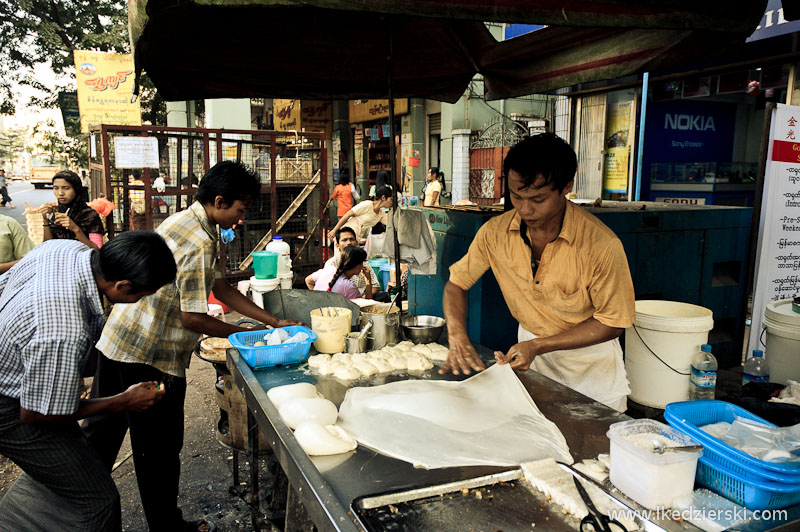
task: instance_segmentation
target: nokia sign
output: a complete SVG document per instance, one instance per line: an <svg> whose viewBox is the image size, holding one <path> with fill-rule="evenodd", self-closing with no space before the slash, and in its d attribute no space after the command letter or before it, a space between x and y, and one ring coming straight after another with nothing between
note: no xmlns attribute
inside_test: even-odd
<svg viewBox="0 0 800 532"><path fill-rule="evenodd" d="M696 115L686 114L668 114L664 114L664 129L686 131L716 131L715 121L713 116Z"/></svg>

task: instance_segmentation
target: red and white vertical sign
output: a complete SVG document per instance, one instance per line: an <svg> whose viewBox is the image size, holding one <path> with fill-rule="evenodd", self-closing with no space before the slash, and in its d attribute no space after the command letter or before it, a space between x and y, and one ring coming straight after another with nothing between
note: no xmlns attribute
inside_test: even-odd
<svg viewBox="0 0 800 532"><path fill-rule="evenodd" d="M766 305L773 301L792 298L800 293L800 107L779 104L773 112L768 156L760 217L752 321L748 350L764 348L760 342L763 317Z"/></svg>

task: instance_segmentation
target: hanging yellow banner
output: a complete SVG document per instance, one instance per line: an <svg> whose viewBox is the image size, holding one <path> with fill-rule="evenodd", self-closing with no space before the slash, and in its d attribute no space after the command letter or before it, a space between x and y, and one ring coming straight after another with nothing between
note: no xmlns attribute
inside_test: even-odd
<svg viewBox="0 0 800 532"><path fill-rule="evenodd" d="M131 103L134 84L134 63L131 54L122 54L75 50L74 56L81 127L81 132L88 132L90 127L102 124L125 125L141 125L141 112L139 100Z"/></svg>

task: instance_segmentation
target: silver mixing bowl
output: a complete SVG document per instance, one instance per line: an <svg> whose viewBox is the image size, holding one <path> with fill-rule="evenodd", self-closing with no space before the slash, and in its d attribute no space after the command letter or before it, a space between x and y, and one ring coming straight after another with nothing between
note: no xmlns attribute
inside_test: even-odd
<svg viewBox="0 0 800 532"><path fill-rule="evenodd" d="M446 322L444 318L428 315L416 315L403 317L400 324L405 337L410 340L415 344L422 344L434 342L438 340L442 333Z"/></svg>

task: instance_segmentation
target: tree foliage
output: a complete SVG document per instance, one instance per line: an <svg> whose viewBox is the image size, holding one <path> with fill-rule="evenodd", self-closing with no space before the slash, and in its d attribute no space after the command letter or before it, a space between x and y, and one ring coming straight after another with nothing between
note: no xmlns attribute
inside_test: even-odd
<svg viewBox="0 0 800 532"><path fill-rule="evenodd" d="M62 134L57 130L54 121L50 120L42 124L37 125L34 129L34 134L40 134L37 146L45 155L50 163L62 165L73 168L88 168L88 144L85 135L75 134Z"/></svg>
<svg viewBox="0 0 800 532"><path fill-rule="evenodd" d="M30 102L33 106L53 108L57 106L57 95L60 90L74 90L74 84L49 89L33 76L33 68L39 65L45 65L58 75L75 79L73 50L90 50L123 53L130 53L127 19L127 3L123 0L0 0L0 73L0 114L13 114L17 98L13 91L14 84L30 85L44 94ZM157 120L165 118L165 105L150 81L143 75L141 97L145 119L155 124Z"/></svg>
<svg viewBox="0 0 800 532"><path fill-rule="evenodd" d="M4 132L0 132L0 163L3 163L7 161L14 161L18 156L24 152L26 147L25 145L26 131L23 129L12 129Z"/></svg>

